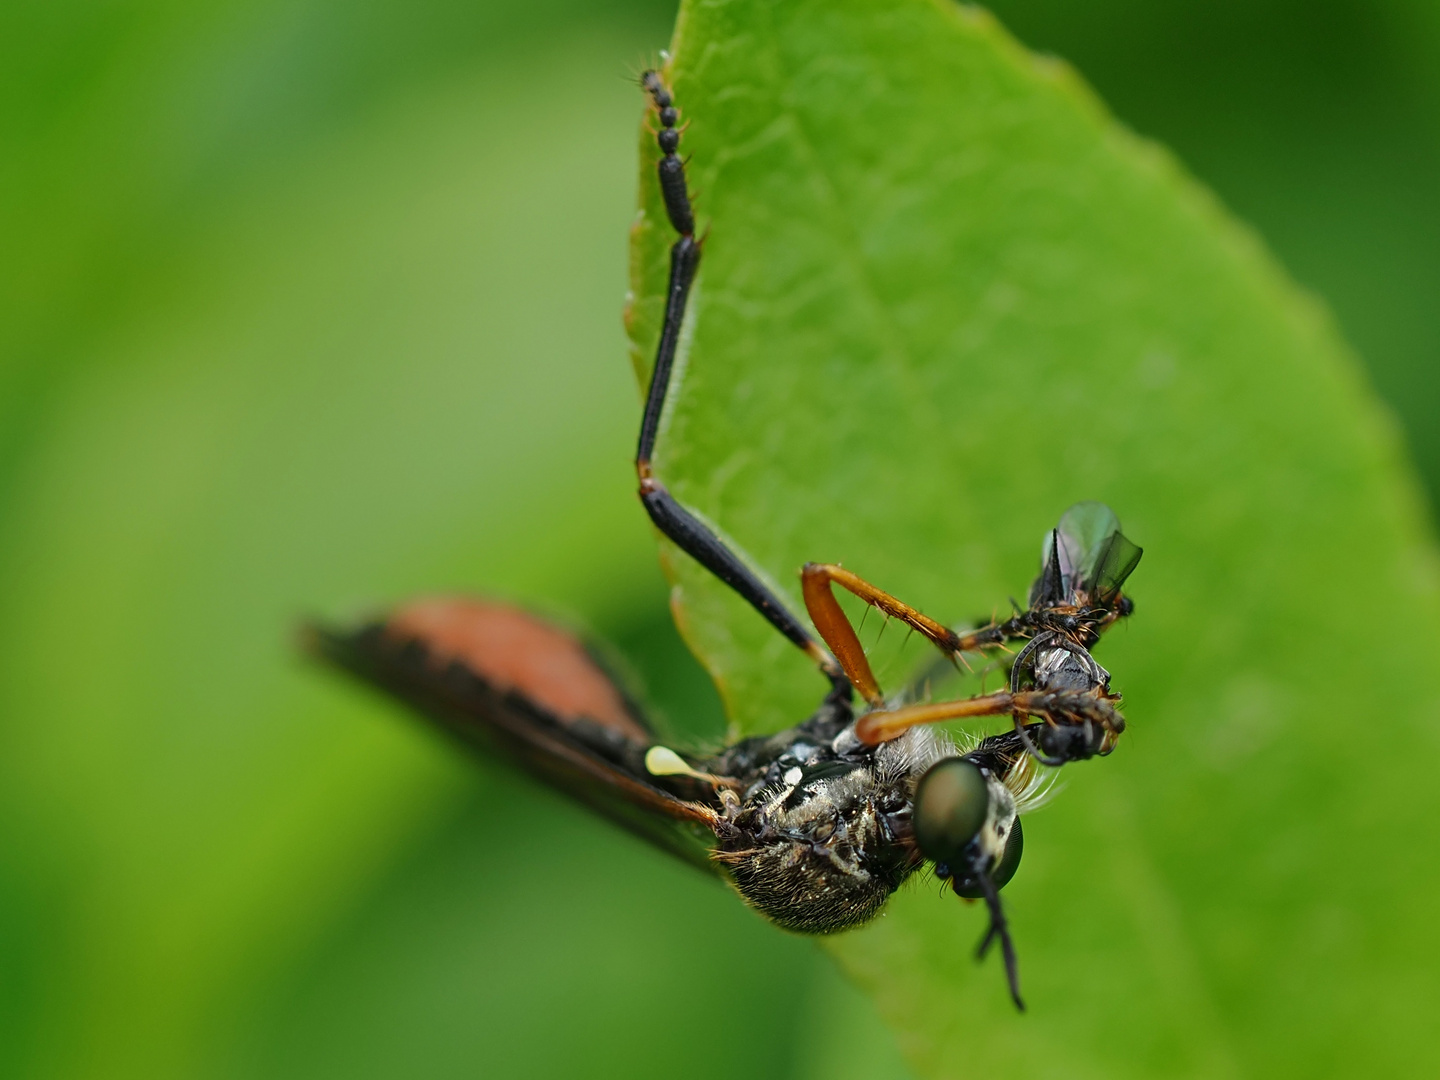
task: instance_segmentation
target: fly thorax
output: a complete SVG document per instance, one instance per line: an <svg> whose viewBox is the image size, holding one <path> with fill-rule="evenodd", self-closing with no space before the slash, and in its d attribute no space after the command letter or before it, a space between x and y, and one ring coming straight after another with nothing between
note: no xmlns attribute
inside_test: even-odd
<svg viewBox="0 0 1440 1080"><path fill-rule="evenodd" d="M718 859L728 867L739 891L754 907L785 928L822 933L854 925L872 916L920 860L899 833L907 833L914 771L929 767L939 749L929 732L842 756L820 755L804 764L787 757L761 788L752 792L721 838Z"/></svg>
<svg viewBox="0 0 1440 1080"><path fill-rule="evenodd" d="M1098 688L1108 689L1110 675L1093 657L1088 651L1056 635L1047 642L1037 647L1033 655L1032 677L1036 689L1042 691L1087 691Z"/></svg>

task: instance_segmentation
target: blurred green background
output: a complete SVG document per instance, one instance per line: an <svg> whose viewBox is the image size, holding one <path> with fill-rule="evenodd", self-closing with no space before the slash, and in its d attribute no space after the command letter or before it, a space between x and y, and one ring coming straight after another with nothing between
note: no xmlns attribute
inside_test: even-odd
<svg viewBox="0 0 1440 1080"><path fill-rule="evenodd" d="M654 2L12 4L0 11L0 274L0 590L6 615L0 635L0 1074L21 1076L600 1075L883 1076L902 1072L890 1037L810 943L773 932L717 887L499 768L475 767L382 702L294 659L286 635L300 613L353 611L418 591L466 587L513 595L580 619L621 648L669 721L703 735L722 727L716 699L676 638L627 463L639 410L620 325L639 95L625 79L667 41L672 8ZM1421 2L1009 2L995 9L1024 42L1072 60L1127 123L1171 145L1331 305L1405 425L1432 494L1440 487L1440 330L1433 319L1440 263L1440 10ZM846 1045L796 1034L843 1023Z"/></svg>

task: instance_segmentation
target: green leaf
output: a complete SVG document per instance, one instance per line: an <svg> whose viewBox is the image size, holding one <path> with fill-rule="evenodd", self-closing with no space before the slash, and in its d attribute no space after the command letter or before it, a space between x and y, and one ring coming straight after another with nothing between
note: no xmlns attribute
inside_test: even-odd
<svg viewBox="0 0 1440 1080"><path fill-rule="evenodd" d="M680 499L708 519L802 612L796 571L805 560L837 561L947 622L965 622L1021 596L1036 570L1042 534L1077 499L1107 501L1148 555L1130 584L1139 612L1099 650L1125 695L1131 727L1113 758L1067 769L1067 791L1027 825L1027 862L1008 891L1030 1014L1013 1014L996 963L971 963L985 915L927 887L907 887L873 926L830 942L846 967L875 997L915 1065L929 1075L1333 1073L1434 1071L1440 1051L1420 1034L1440 1003L1440 931L1428 913L1439 878L1440 795L1397 764L1434 752L1440 708L1429 679L1437 643L1437 563L1415 483L1393 429L1327 317L1167 154L1120 129L1068 68L1025 53L986 14L935 0L685 1L666 72L688 125L682 145L707 240L656 470ZM682 632L718 682L739 732L774 730L806 717L824 688L803 657L693 562L664 546ZM642 212L633 234L631 338L642 377L653 353L671 233L657 199L654 136L642 133ZM922 655L882 643L888 687Z"/></svg>

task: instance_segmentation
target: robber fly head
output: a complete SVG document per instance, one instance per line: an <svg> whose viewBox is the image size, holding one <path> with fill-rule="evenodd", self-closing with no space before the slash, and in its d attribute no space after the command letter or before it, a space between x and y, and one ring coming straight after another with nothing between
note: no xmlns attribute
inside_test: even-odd
<svg viewBox="0 0 1440 1080"><path fill-rule="evenodd" d="M921 852L936 864L937 876L950 881L956 894L969 898L985 897L984 881L988 878L994 890L1002 888L1016 873L1023 851L1023 834L1014 795L992 771L970 755L944 759L926 772L917 786L913 806L914 838Z"/></svg>
<svg viewBox="0 0 1440 1080"><path fill-rule="evenodd" d="M996 939L1001 944L1012 996L1021 1009L1016 958L999 894L1019 868L1025 844L1019 811L1040 805L1053 774L1037 773L1031 756L1022 750L1014 734L985 738L971 752L937 761L919 778L912 800L913 841L921 854L935 864L935 872L959 897L985 900L991 924L977 951L982 957Z"/></svg>

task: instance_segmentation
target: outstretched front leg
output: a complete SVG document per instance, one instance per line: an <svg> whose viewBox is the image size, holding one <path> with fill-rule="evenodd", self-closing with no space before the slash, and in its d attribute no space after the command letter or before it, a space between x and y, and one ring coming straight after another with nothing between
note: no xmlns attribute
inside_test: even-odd
<svg viewBox="0 0 1440 1080"><path fill-rule="evenodd" d="M966 634L957 633L840 566L835 564L807 563L802 570L802 592L813 623L857 689L872 707L883 705L883 697L855 631L836 600L831 585L838 585L886 615L898 619L928 639L945 654L957 660L966 652L978 652L1002 646L1006 641L1029 636L1031 631L1018 617L1002 624L994 624Z"/></svg>
<svg viewBox="0 0 1440 1080"><path fill-rule="evenodd" d="M660 188L669 221L679 236L671 248L669 281L660 338L645 407L635 462L641 500L655 527L740 595L786 637L812 657L831 683L833 694L848 702L851 690L843 669L751 569L706 525L679 503L653 472L651 460L667 395L687 302L700 263L701 243L695 236L695 219L686 184L684 163L677 153L680 141L679 114L671 94L656 71L646 71L641 82L652 101L660 126L656 139L662 154L657 167Z"/></svg>
<svg viewBox="0 0 1440 1080"><path fill-rule="evenodd" d="M1011 690L952 701L886 709L884 697L855 630L835 598L831 584L840 585L874 607L912 627L956 660L964 653L996 647L1011 637L1028 637L1034 630L1019 617L961 636L837 565L810 563L802 569L802 590L813 623L871 709L854 727L860 742L875 745L895 739L915 725L986 716L1011 715L1021 746L1040 763L1053 766L1109 752L1125 721L1113 704L1120 699L1101 686L1083 690ZM1044 720L1038 746L1025 721L1032 716Z"/></svg>
<svg viewBox="0 0 1440 1080"><path fill-rule="evenodd" d="M1004 691L952 701L908 706L892 710L875 710L860 718L855 727L856 736L862 743L874 745L893 740L914 726L960 719L1008 715L1014 719L1016 732L1025 750L1043 764L1052 766L1109 752L1117 735L1124 730L1125 722L1115 705L1116 698L1099 689ZM1060 741L1061 753L1046 753L1033 741L1024 720L1034 716L1072 736Z"/></svg>

